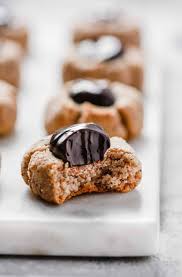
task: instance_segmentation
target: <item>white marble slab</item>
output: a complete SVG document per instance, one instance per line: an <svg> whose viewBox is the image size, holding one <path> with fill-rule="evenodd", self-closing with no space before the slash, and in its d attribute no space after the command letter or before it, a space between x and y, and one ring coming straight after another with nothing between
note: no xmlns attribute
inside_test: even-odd
<svg viewBox="0 0 182 277"><path fill-rule="evenodd" d="M159 222L159 203L160 159L161 117L161 74L159 64L152 59L147 75L146 86L145 125L142 137L132 143L143 163L143 181L135 191L127 194L117 194L113 193L86 195L73 199L61 206L50 205L33 197L24 183L20 175L20 163L24 152L34 142L44 135L43 124L44 109L48 98L58 91L57 70L60 59L64 54L64 44L59 41L58 30L52 31L52 26L43 22L33 31L32 51L25 65L22 90L19 96L19 112L16 132L9 138L0 140L0 150L2 154L2 167L0 181L0 254L14 254L92 256L139 256L155 254L158 248Z"/></svg>

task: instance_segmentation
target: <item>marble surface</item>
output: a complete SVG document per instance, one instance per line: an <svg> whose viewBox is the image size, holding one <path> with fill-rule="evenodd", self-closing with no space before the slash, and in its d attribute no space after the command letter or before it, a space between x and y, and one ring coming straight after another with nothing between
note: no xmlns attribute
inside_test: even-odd
<svg viewBox="0 0 182 277"><path fill-rule="evenodd" d="M96 258L40 257L30 257L0 256L0 276L104 276L129 276L143 277L147 276L152 277L169 277L173 276L177 277L182 275L182 224L181 220L182 210L182 205L181 201L182 193L181 181L182 177L181 164L181 150L182 130L179 121L182 116L181 102L182 100L181 91L182 87L181 74L182 70L181 65L181 48L180 43L182 35L181 24L181 1L146 1L138 0L134 2L129 0L118 2L122 5L130 6L134 9L143 11L152 23L152 42L156 52L159 52L165 58L167 72L164 75L164 83L163 90L165 94L164 101L164 114L162 164L161 189L161 225L159 253L154 256L146 258L116 258L112 259L104 258ZM23 14L26 5L29 8L27 1L15 1L15 8ZM64 1L64 6L70 6L70 1ZM176 58L174 62L174 53ZM169 56L171 57L170 63Z"/></svg>

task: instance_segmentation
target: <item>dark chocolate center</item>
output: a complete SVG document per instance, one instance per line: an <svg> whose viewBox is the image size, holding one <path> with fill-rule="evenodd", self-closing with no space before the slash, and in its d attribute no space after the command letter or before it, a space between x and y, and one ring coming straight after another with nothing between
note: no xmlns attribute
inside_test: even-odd
<svg viewBox="0 0 182 277"><path fill-rule="evenodd" d="M112 36L101 36L100 38L96 40L97 41L86 39L88 40L83 40L77 45L78 53L82 56L91 59L93 59L99 62L107 62L115 59L119 57L124 54L124 49L122 44L120 40L116 37Z"/></svg>
<svg viewBox="0 0 182 277"><path fill-rule="evenodd" d="M104 80L98 80L78 79L80 80L73 81L72 85L69 92L70 92L70 96L75 102L80 104L84 102L89 102L95 105L100 106L109 106L113 105L115 101L114 96L111 90L108 85L108 82Z"/></svg>
<svg viewBox="0 0 182 277"><path fill-rule="evenodd" d="M65 162L69 162L70 166L81 165L86 165L103 159L106 151L110 146L110 140L109 138L102 128L95 124L91 123L76 124L71 126L67 128L62 129L52 135L50 142L50 151L58 158L59 158Z"/></svg>

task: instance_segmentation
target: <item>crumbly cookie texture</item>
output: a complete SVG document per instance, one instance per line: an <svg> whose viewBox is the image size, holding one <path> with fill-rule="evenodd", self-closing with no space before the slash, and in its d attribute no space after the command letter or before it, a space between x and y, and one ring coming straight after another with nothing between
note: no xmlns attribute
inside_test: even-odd
<svg viewBox="0 0 182 277"><path fill-rule="evenodd" d="M129 47L133 46L136 47L140 47L141 43L141 34L140 27L137 21L133 19L123 15L118 18L119 19L109 20L97 20L93 18L94 19L89 21L78 23L73 29L73 41L76 43L83 40L87 39L91 39L95 40L99 37L105 35L110 35L115 36L121 40L125 47Z"/></svg>
<svg viewBox="0 0 182 277"><path fill-rule="evenodd" d="M141 94L138 90L132 87L116 82L110 83L111 88L113 93L115 97L115 103L109 107L105 107L97 106L87 102L80 104L75 103L69 96L69 89L73 82L68 82L63 89L62 94L55 97L50 100L46 109L45 118L45 128L48 134L50 134L61 128L77 123L93 122L102 126L109 135L110 137L114 136L118 136L128 140L128 139L132 139L140 135L143 125L143 102Z"/></svg>
<svg viewBox="0 0 182 277"><path fill-rule="evenodd" d="M16 20L11 24L3 27L2 25L0 28L0 39L6 39L11 40L19 44L22 48L24 52L26 52L28 47L28 31L25 25L22 24Z"/></svg>
<svg viewBox="0 0 182 277"><path fill-rule="evenodd" d="M98 62L88 58L84 58L78 55L76 47L72 47L74 48L70 51L70 55L66 58L62 68L62 73L63 81L65 82L76 79L81 78L86 78L107 79L111 81L118 81L128 85L130 85L142 90L143 86L144 73L143 56L142 50L135 47L130 47L125 49L124 54L120 57L108 62Z"/></svg>
<svg viewBox="0 0 182 277"><path fill-rule="evenodd" d="M4 81L0 80L0 135L3 136L10 134L13 130L15 125L16 119L17 110L16 99L16 88L9 84Z"/></svg>
<svg viewBox="0 0 182 277"><path fill-rule="evenodd" d="M13 85L17 87L19 87L20 83L20 68L23 54L22 49L17 43L7 40L0 40L0 49L1 47L0 56L0 79L3 80L4 80Z"/></svg>
<svg viewBox="0 0 182 277"><path fill-rule="evenodd" d="M24 180L29 186L34 195L36 195L49 202L60 204L73 197L84 193L114 191L115 192L128 192L133 190L140 182L142 175L141 163L136 156L132 148L122 139L115 137L111 138L111 147L106 152L103 160L87 165L70 167L68 163L66 163L52 155L49 149L49 136L46 139L35 145L25 154L22 163L21 172Z"/></svg>

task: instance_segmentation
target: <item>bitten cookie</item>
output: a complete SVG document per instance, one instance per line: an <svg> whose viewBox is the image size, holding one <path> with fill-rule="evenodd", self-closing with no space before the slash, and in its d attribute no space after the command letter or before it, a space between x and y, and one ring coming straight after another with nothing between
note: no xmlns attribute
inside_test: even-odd
<svg viewBox="0 0 182 277"><path fill-rule="evenodd" d="M0 40L0 79L3 80L4 80L13 85L17 87L19 87L20 83L20 70L22 58L22 50L20 46L16 43L12 41L6 40Z"/></svg>
<svg viewBox="0 0 182 277"><path fill-rule="evenodd" d="M141 41L141 34L140 27L136 19L130 17L123 13L116 12L112 11L107 11L96 15L91 18L81 22L77 24L73 29L73 41L76 43L87 39L96 40L100 37L106 35L111 35L117 37L123 43L125 47L140 47Z"/></svg>
<svg viewBox="0 0 182 277"><path fill-rule="evenodd" d="M98 78L96 79L104 78L113 81L118 81L126 84L131 85L141 90L143 86L143 56L141 50L138 48L132 47L126 48L122 43L117 37L113 36L102 36L97 38L97 40L90 40L92 39L83 40L75 44L70 53L63 64L62 73L64 82L79 78Z"/></svg>
<svg viewBox="0 0 182 277"><path fill-rule="evenodd" d="M21 46L25 53L26 49L27 51L28 43L28 32L26 26L25 26L19 22L16 18L15 19L11 13L11 12L7 6L0 4L0 39L7 39L12 40L16 42Z"/></svg>
<svg viewBox="0 0 182 277"><path fill-rule="evenodd" d="M141 164L131 147L123 140L117 137L109 138L102 128L94 124L90 123L88 124L77 124L62 130L50 137L45 138L28 150L24 156L22 162L21 171L24 181L29 185L32 192L36 195L49 202L60 204L74 196L80 195L84 193L113 191L114 192L128 192L132 190L139 184L142 175Z"/></svg>
<svg viewBox="0 0 182 277"><path fill-rule="evenodd" d="M132 139L140 135L143 125L143 102L141 94L137 89L117 82L111 82L106 80L88 79L79 79L66 83L61 94L51 99L46 109L45 118L45 125L46 131L50 134L61 128L77 123L92 122L96 123L102 126L110 136L118 136L127 139Z"/></svg>
<svg viewBox="0 0 182 277"><path fill-rule="evenodd" d="M16 101L16 88L9 84L4 81L0 80L0 135L3 136L7 135L13 131L15 125L16 119L17 110Z"/></svg>

